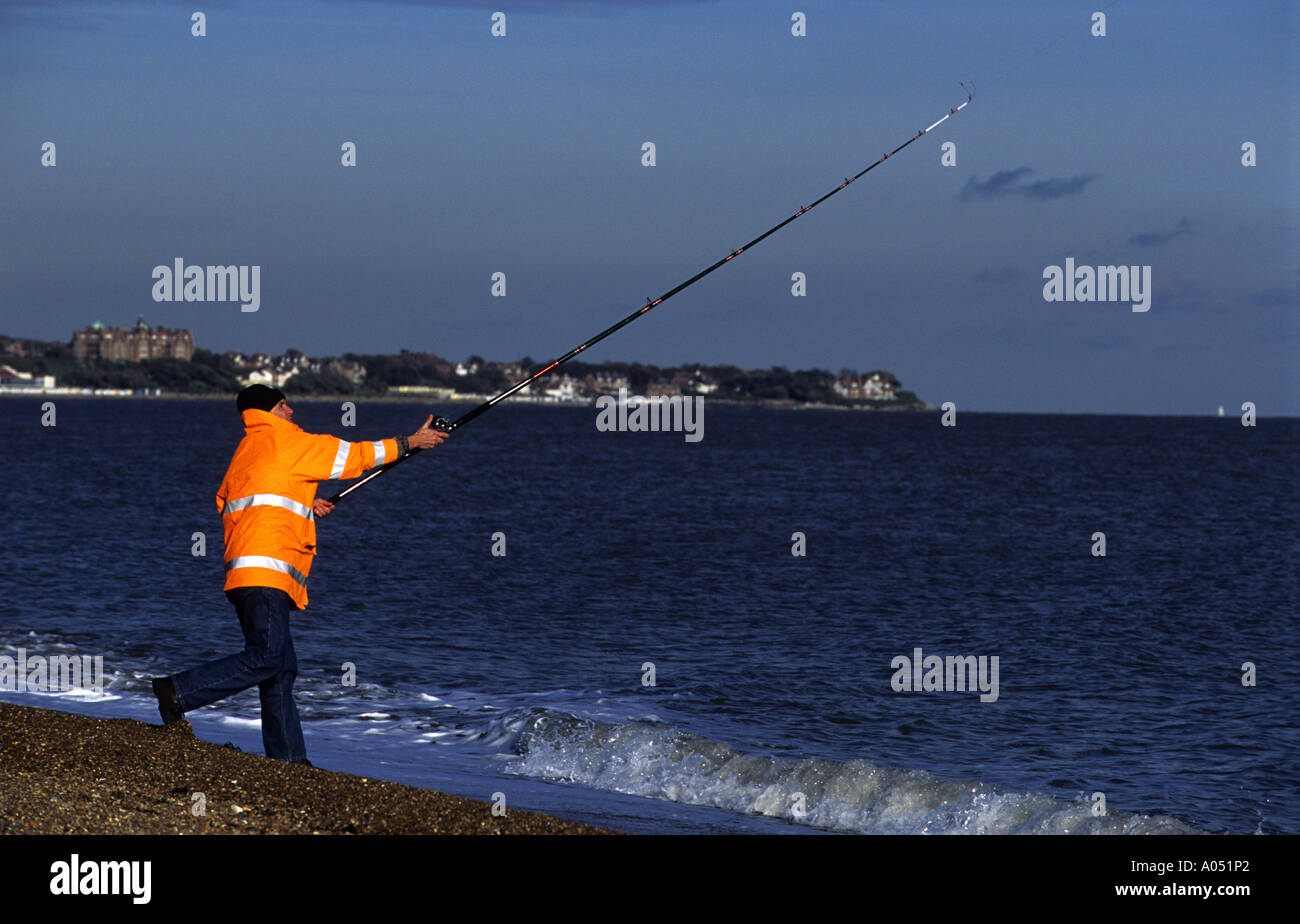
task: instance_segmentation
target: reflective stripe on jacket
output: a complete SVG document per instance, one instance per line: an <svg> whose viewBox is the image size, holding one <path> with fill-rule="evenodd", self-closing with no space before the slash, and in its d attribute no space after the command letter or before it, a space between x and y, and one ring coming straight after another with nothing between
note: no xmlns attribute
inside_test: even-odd
<svg viewBox="0 0 1300 924"><path fill-rule="evenodd" d="M352 443L332 436L308 434L296 425L265 411L252 409L241 412L246 433L236 450L215 499L223 522L225 544L226 590L250 586L276 587L288 593L298 609L304 609L308 601L306 582L316 550L314 503L318 481L356 477L372 467L397 458L396 439Z"/></svg>

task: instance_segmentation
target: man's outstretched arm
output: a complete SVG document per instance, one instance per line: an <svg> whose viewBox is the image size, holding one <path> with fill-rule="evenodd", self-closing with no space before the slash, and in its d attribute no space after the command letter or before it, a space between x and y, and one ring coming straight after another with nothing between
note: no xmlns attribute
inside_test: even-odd
<svg viewBox="0 0 1300 924"><path fill-rule="evenodd" d="M318 479L356 477L376 465L394 461L410 449L430 450L445 440L449 434L430 428L434 417L431 413L418 430L410 436L369 443L365 442L351 443L331 437L318 437L317 439L333 441L337 446L329 474ZM334 509L334 505L322 498L317 498L312 506L317 517L325 516ZM395 444L396 452L389 459L387 446L390 442Z"/></svg>

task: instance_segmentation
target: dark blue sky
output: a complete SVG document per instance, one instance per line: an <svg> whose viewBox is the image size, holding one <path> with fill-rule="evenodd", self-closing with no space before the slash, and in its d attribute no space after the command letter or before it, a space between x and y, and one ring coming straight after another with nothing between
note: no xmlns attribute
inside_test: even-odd
<svg viewBox="0 0 1300 924"><path fill-rule="evenodd" d="M65 3L49 0L0 6L0 333L59 340L93 320L128 326L136 317L193 330L201 347L320 354L430 350L451 358L551 359L701 269L858 171L963 100L959 79L977 84L973 105L839 195L590 352L589 359L890 369L924 398L972 410L1206 414L1253 400L1261 415L1298 414L1296 4L1280 2L549 3L434 4L307 0L291 3ZM261 310L250 314L229 303L154 303L151 270L180 256L190 263L260 265ZM1151 265L1151 311L1119 303L1046 303L1041 272L1070 256L1078 263ZM1088 34L1093 10L1108 9L1107 37ZM207 37L190 36L191 11L207 13ZM807 37L790 36L791 11L807 13ZM340 166L342 142L357 143L358 167ZM507 273L507 297L490 296L491 273ZM57 167L40 166L42 142L57 143ZM1258 167L1241 166L1242 142L1257 144ZM940 166L942 142L957 144L957 166ZM658 166L641 166L642 142L656 143ZM807 274L807 297L789 294L794 271ZM491 15L506 12L507 36L490 36Z"/></svg>

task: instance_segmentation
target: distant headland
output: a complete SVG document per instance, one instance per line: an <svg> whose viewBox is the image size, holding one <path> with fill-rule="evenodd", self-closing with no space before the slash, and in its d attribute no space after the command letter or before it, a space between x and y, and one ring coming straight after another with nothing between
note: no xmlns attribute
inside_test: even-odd
<svg viewBox="0 0 1300 924"><path fill-rule="evenodd" d="M486 400L532 374L541 365L530 357L495 362L473 355L458 363L433 353L402 350L398 355L345 353L341 356L312 357L292 348L281 354L227 352L219 354L196 346L190 331L153 327L141 318L130 328L107 327L98 322L74 333L68 343L0 335L0 394L211 395L233 394L249 384L261 383L282 389L288 396L427 397L448 401ZM626 392L647 396L706 396L716 400L767 405L809 405L888 410L925 410L930 408L887 370L790 370L784 367L748 371L731 365L692 363L670 367L614 361L595 363L572 361L518 393L521 398L541 402L591 404L598 396Z"/></svg>

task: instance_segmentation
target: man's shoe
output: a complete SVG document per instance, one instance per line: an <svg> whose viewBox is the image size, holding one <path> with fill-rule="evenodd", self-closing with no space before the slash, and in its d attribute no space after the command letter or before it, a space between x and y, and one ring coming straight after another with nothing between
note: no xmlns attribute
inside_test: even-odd
<svg viewBox="0 0 1300 924"><path fill-rule="evenodd" d="M164 724L169 725L182 720L184 711L178 698L171 677L153 678L152 684L153 691L158 701L159 712Z"/></svg>

